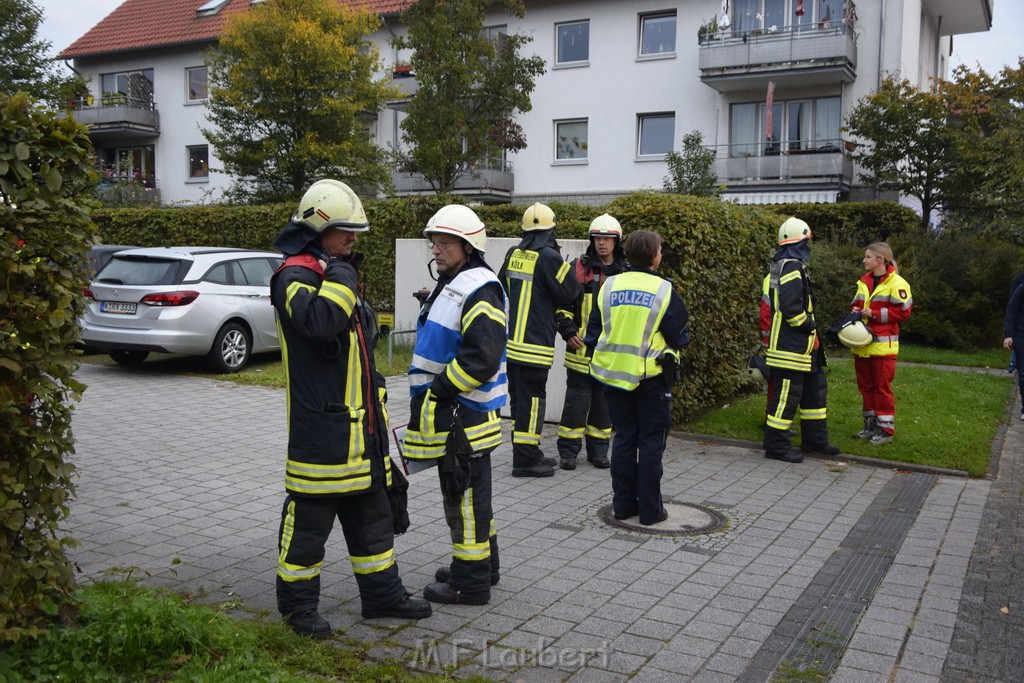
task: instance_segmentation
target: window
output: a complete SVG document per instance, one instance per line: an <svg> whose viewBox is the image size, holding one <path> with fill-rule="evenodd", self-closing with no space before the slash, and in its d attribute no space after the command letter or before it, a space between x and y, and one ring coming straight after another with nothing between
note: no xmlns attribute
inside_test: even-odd
<svg viewBox="0 0 1024 683"><path fill-rule="evenodd" d="M844 0L802 0L803 14L799 15L795 12L801 4L800 0L733 0L731 11L731 25L734 33L758 32L763 31L769 33L782 30L787 27L801 27L835 28L844 20Z"/></svg>
<svg viewBox="0 0 1024 683"><path fill-rule="evenodd" d="M586 161L588 154L588 119L555 121L555 161L575 161L579 162Z"/></svg>
<svg viewBox="0 0 1024 683"><path fill-rule="evenodd" d="M589 60L589 21L583 21L559 24L556 25L556 65L577 64L584 63Z"/></svg>
<svg viewBox="0 0 1024 683"><path fill-rule="evenodd" d="M101 74L101 86L102 90L101 101L102 106L128 106L138 108L153 109L153 94L154 72L152 68L138 71Z"/></svg>
<svg viewBox="0 0 1024 683"><path fill-rule="evenodd" d="M841 123L841 97L825 97L809 100L777 101L773 103L771 135L767 135L766 106L762 103L744 103L730 105L730 156L755 156L779 154L783 152L839 151L839 130Z"/></svg>
<svg viewBox="0 0 1024 683"><path fill-rule="evenodd" d="M638 118L638 156L662 156L673 150L674 142L674 113L661 113L657 114L641 114Z"/></svg>
<svg viewBox="0 0 1024 683"><path fill-rule="evenodd" d="M639 52L640 56L675 54L676 28L676 12L645 15L640 16L640 47Z"/></svg>
<svg viewBox="0 0 1024 683"><path fill-rule="evenodd" d="M186 100L192 102L206 100L208 97L208 70L206 66L196 67L186 69Z"/></svg>
<svg viewBox="0 0 1024 683"><path fill-rule="evenodd" d="M98 155L102 165L101 174L106 182L134 182L150 189L155 188L155 155L153 146L117 148L105 148Z"/></svg>
<svg viewBox="0 0 1024 683"><path fill-rule="evenodd" d="M187 146L189 166L189 177L192 179L209 179L209 153L207 145Z"/></svg>
<svg viewBox="0 0 1024 683"><path fill-rule="evenodd" d="M240 284L244 283L253 286L269 286L270 280L275 271L275 267L270 260L262 258L255 259L245 259L238 262L245 279L240 281L236 276L236 281Z"/></svg>

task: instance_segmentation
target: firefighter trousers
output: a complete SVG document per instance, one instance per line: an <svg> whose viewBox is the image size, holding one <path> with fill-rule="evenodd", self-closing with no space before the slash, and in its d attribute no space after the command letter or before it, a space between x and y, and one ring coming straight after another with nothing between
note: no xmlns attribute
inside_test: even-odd
<svg viewBox="0 0 1024 683"><path fill-rule="evenodd" d="M449 585L455 590L468 594L489 593L491 575L499 573L499 560L496 530L492 509L492 483L490 450L482 455L473 457L470 462L470 479L468 488L456 502L443 501L445 517L450 529L452 545Z"/></svg>
<svg viewBox="0 0 1024 683"><path fill-rule="evenodd" d="M891 436L894 432L895 410L895 400L891 386L896 370L896 356L870 356L866 357L855 357L854 362L858 388L862 397L863 413L865 418L875 417L879 428Z"/></svg>
<svg viewBox="0 0 1024 683"><path fill-rule="evenodd" d="M513 444L513 468L526 468L540 464L544 455L539 446L545 411L546 385L549 368L509 363L507 369L511 413L513 420L512 440Z"/></svg>
<svg viewBox="0 0 1024 683"><path fill-rule="evenodd" d="M611 432L611 424L604 392L604 385L586 374L569 370L567 374L566 394L558 431L557 449L561 458L575 460L581 451L584 438L587 446L587 457L589 461L607 457Z"/></svg>
<svg viewBox="0 0 1024 683"><path fill-rule="evenodd" d="M642 380L635 390L629 391L607 387L605 393L612 424L615 430L610 471L613 493L613 511L617 517L626 518L638 514L641 522L654 523L659 519L663 507L660 488L663 471L662 458L671 424L672 396L671 391L660 376Z"/></svg>
<svg viewBox="0 0 1024 683"><path fill-rule="evenodd" d="M827 423L827 384L826 377L821 367L816 365L811 372L803 372L773 367L768 385L767 412L763 446L767 455L785 455L791 449L790 428L799 410L802 446L808 449L826 446L829 442Z"/></svg>
<svg viewBox="0 0 1024 683"><path fill-rule="evenodd" d="M325 555L325 547L336 517L341 523L363 608L372 609L387 607L404 597L405 589L400 579L393 549L394 533L390 507L385 490L379 487L358 495L313 497L288 495L283 506L279 535L279 552L276 585L278 608L283 615L302 612L319 607L320 573Z"/></svg>

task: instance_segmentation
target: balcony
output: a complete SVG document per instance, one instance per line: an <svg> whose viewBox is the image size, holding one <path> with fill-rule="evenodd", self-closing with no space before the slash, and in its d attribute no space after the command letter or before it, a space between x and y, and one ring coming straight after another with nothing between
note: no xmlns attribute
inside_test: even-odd
<svg viewBox="0 0 1024 683"><path fill-rule="evenodd" d="M463 175L455 184L452 193L486 202L508 202L514 190L514 176L511 163L498 159L490 159L486 164L477 167ZM398 196L433 194L437 191L421 175L396 172L392 172L391 176Z"/></svg>
<svg viewBox="0 0 1024 683"><path fill-rule="evenodd" d="M720 92L754 89L763 89L767 80L773 80L778 87L834 84L855 81L857 59L856 36L852 27L841 21L814 27L786 27L775 31L758 29L749 31L737 32L730 29L714 33L704 34L699 37L699 65L702 81Z"/></svg>
<svg viewBox="0 0 1024 683"><path fill-rule="evenodd" d="M715 171L720 185L725 185L728 192L780 191L793 192L816 190L843 192L849 191L853 177L853 162L841 151L843 143L840 139L781 143L750 143L714 146L708 148L716 152Z"/></svg>
<svg viewBox="0 0 1024 683"><path fill-rule="evenodd" d="M118 95L100 98L97 102L90 98L81 99L77 102L73 115L78 122L88 127L90 136L95 141L128 141L136 139L152 138L160 134L159 123L159 116L152 101Z"/></svg>

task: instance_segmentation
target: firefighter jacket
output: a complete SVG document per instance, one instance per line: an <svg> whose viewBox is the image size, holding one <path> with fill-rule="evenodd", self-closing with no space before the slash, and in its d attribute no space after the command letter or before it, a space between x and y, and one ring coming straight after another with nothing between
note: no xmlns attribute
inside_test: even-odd
<svg viewBox="0 0 1024 683"><path fill-rule="evenodd" d="M590 369L591 376L606 385L628 391L635 390L641 381L662 374L662 359L666 354L677 355L676 351L689 343L688 324L688 312L679 295L674 292L671 282L646 269L638 269L610 277L599 292L597 304L589 320L585 344L594 348Z"/></svg>
<svg viewBox="0 0 1024 683"><path fill-rule="evenodd" d="M508 293L510 304L507 351L509 363L547 368L552 365L554 357L554 341L556 328L555 313L557 308L570 305L580 292L580 285L570 274L570 265L562 259L554 248L554 230L528 233L518 247L509 252L498 276Z"/></svg>
<svg viewBox="0 0 1024 683"><path fill-rule="evenodd" d="M864 321L872 335L872 342L864 347L851 349L853 355L860 357L881 356L896 356L899 350L899 323L909 319L912 307L912 297L909 283L898 274L893 265L888 265L886 274L875 284L874 274L868 272L857 281L857 291L850 307L852 312L871 311L871 318Z"/></svg>
<svg viewBox="0 0 1024 683"><path fill-rule="evenodd" d="M410 371L411 415L402 453L409 459L430 459L442 457L453 420L453 410L457 409L474 454L492 449L502 443L498 409L506 402L508 391L505 350L508 301L495 274L476 256L454 278L440 277L437 285L422 307L417 325L417 337Z"/></svg>
<svg viewBox="0 0 1024 683"><path fill-rule="evenodd" d="M809 373L812 369L812 357L819 344L813 310L813 298L810 280L803 260L787 257L788 248L779 249L762 286L762 307L766 298L770 321L767 338L766 361L768 366Z"/></svg>
<svg viewBox="0 0 1024 683"><path fill-rule="evenodd" d="M559 333L564 339L569 339L585 331L596 296L604 282L609 278L625 271L628 266L622 253L620 243L616 242L613 261L610 265L604 265L593 251L592 243L586 254L572 262L570 271L583 289L572 305L556 310L556 322ZM590 358L593 350L584 346L579 349L565 348L564 366L567 370L589 375Z"/></svg>
<svg viewBox="0 0 1024 683"><path fill-rule="evenodd" d="M342 258L331 258L324 270L309 252L290 257L271 279L271 299L277 313L278 329L287 380L288 446L285 489L296 496L331 496L357 494L390 482L390 461L387 454L387 419L383 403L386 398L384 379L374 368L373 350L367 347L364 330L368 321L361 318L365 310L356 299L356 269Z"/></svg>

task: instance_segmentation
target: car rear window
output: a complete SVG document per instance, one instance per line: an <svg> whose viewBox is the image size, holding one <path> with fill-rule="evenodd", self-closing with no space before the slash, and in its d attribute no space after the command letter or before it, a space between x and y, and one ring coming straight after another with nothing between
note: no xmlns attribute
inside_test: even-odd
<svg viewBox="0 0 1024 683"><path fill-rule="evenodd" d="M97 274L96 281L102 283L130 285L167 285L180 283L182 277L187 270L187 264L177 259L168 259L137 257L129 257L117 255Z"/></svg>

